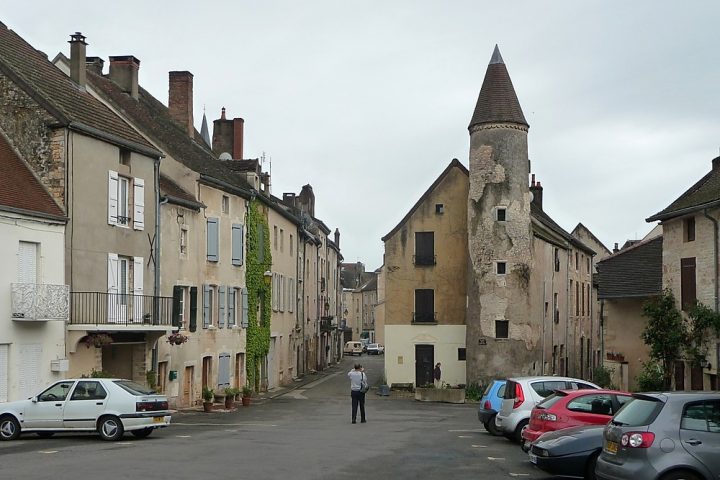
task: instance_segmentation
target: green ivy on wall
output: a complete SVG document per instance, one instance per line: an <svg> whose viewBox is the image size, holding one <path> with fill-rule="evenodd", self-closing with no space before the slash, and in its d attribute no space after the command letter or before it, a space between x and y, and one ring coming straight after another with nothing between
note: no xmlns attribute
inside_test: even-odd
<svg viewBox="0 0 720 480"><path fill-rule="evenodd" d="M256 392L260 387L260 364L269 351L271 312L271 284L266 284L264 272L270 270L272 265L267 218L263 212L263 208L257 199L253 199L250 203L248 210L247 229L247 248L246 285L248 293L248 325L246 335L246 367L248 383Z"/></svg>

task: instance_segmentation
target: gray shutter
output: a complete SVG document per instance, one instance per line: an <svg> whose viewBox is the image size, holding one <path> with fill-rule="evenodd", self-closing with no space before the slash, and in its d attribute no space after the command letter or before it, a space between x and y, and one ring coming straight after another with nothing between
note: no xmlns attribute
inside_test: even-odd
<svg viewBox="0 0 720 480"><path fill-rule="evenodd" d="M183 286L174 286L173 289L172 319L172 326L177 328L181 327L180 323L180 319L181 309L183 305L182 301L183 299Z"/></svg>
<svg viewBox="0 0 720 480"><path fill-rule="evenodd" d="M248 327L248 295L247 288L243 287L241 292L242 300L242 318L241 320L243 329Z"/></svg>
<svg viewBox="0 0 720 480"><path fill-rule="evenodd" d="M227 298L228 320L228 327L236 325L235 310L235 293L236 289L229 286L227 290Z"/></svg>
<svg viewBox="0 0 720 480"><path fill-rule="evenodd" d="M218 388L223 389L230 386L230 355L226 353L219 354L218 371Z"/></svg>
<svg viewBox="0 0 720 480"><path fill-rule="evenodd" d="M243 265L243 225L239 224L232 224L232 264L238 266Z"/></svg>
<svg viewBox="0 0 720 480"><path fill-rule="evenodd" d="M218 218L207 218L207 260L210 261L217 262L219 259L219 246L218 223Z"/></svg>
<svg viewBox="0 0 720 480"><path fill-rule="evenodd" d="M203 328L208 328L210 324L210 312L209 293L211 288L208 284L204 284L203 287Z"/></svg>
<svg viewBox="0 0 720 480"><path fill-rule="evenodd" d="M219 286L218 291L218 309L219 313L218 328L224 328L225 324L225 303L226 299L225 295L226 287L224 286Z"/></svg>
<svg viewBox="0 0 720 480"><path fill-rule="evenodd" d="M197 287L190 287L190 314L189 329L191 332L195 332L197 328Z"/></svg>

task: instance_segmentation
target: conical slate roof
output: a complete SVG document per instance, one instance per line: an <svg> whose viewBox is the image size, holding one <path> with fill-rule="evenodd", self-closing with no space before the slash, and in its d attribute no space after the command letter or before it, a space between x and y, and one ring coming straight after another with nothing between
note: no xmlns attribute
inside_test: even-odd
<svg viewBox="0 0 720 480"><path fill-rule="evenodd" d="M479 124L506 122L529 126L524 116L508 72L497 45L496 45L486 73L476 106L469 128Z"/></svg>
<svg viewBox="0 0 720 480"><path fill-rule="evenodd" d="M206 112L203 112L203 116L201 130L201 137L207 145L208 147L212 147L207 120L205 113Z"/></svg>

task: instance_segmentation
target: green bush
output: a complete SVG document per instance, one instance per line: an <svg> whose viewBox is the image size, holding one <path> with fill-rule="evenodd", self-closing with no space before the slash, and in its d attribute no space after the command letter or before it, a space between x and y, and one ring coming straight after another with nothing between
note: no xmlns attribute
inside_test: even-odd
<svg viewBox="0 0 720 480"><path fill-rule="evenodd" d="M612 389L618 389L612 382L612 376L615 369L607 367L603 365L600 365L593 369L593 377L594 382L603 388Z"/></svg>
<svg viewBox="0 0 720 480"><path fill-rule="evenodd" d="M645 363L643 361L643 368L641 372L637 377L637 381L640 391L663 391L665 383L664 380L663 370L659 363L652 361Z"/></svg>
<svg viewBox="0 0 720 480"><path fill-rule="evenodd" d="M483 391L480 385L476 383L469 383L465 388L465 394L466 400L479 401L482 396Z"/></svg>

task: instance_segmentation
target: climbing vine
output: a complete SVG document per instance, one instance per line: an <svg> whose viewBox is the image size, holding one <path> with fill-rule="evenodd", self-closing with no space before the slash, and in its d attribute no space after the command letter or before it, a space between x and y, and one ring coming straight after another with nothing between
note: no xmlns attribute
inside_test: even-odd
<svg viewBox="0 0 720 480"><path fill-rule="evenodd" d="M258 200L254 199L250 203L248 210L247 227L247 250L246 283L248 295L248 325L246 335L246 369L249 386L258 392L260 386L260 374L259 370L262 359L268 354L270 339L271 305L271 285L265 283L264 272L270 270L272 265L269 237L269 229L266 217Z"/></svg>

